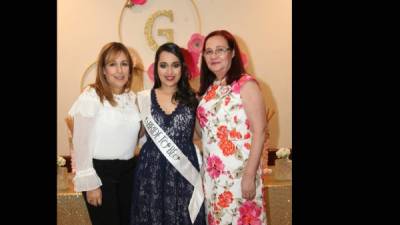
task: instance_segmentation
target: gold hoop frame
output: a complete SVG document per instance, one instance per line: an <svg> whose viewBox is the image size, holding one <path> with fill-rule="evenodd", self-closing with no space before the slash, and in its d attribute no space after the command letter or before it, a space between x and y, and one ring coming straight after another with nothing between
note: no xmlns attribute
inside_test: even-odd
<svg viewBox="0 0 400 225"><path fill-rule="evenodd" d="M124 14L126 8L129 8L133 6L130 3L129 5L129 0L127 0L127 3L125 3L121 11L118 22L118 29L119 39L122 44L123 42L121 31L121 24L122 18ZM197 6L194 0L190 0L195 10L198 23L198 32L201 33L201 26L202 28L200 14ZM146 37L149 43L151 43L151 41L149 41L149 37L146 35ZM154 13L151 18L154 20L155 16L154 15ZM151 50L152 48L155 52L155 50L150 46ZM146 29L147 25L145 28ZM145 33L146 34L146 30Z"/></svg>
<svg viewBox="0 0 400 225"><path fill-rule="evenodd" d="M124 5L121 11L118 22L118 31L119 39L121 43L124 43L122 38L121 29L121 24L122 18L124 14L126 8L129 8L133 6L129 2L129 0L127 0L127 1ZM81 92L83 91L84 87L84 80L86 77L89 71L96 63L96 61L92 63L85 69L85 70L82 76L81 75L80 88ZM195 10L197 18L198 24L198 30L200 34L201 32L201 20L199 11L197 6L194 0L190 0ZM146 36L147 40L149 40L149 38L150 37ZM151 49L155 50L150 45Z"/></svg>
<svg viewBox="0 0 400 225"><path fill-rule="evenodd" d="M89 71L93 66L97 64L97 62L95 61L89 65L85 70L81 78L80 84L80 88L81 92L83 91L84 87L84 80Z"/></svg>

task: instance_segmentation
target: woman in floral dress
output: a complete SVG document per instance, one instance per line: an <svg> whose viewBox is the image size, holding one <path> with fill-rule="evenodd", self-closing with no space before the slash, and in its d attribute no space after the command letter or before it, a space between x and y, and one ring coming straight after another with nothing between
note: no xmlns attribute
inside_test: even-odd
<svg viewBox="0 0 400 225"><path fill-rule="evenodd" d="M199 93L202 97L197 110L197 131L201 131L203 149L204 173L203 177L207 220L209 225L248 224L257 225L266 224L266 212L263 206L262 186L260 160L264 141L266 125L265 107L261 92L255 79L245 72L237 43L232 35L224 29L210 33L205 39L203 49L203 54L201 66L201 81Z"/></svg>

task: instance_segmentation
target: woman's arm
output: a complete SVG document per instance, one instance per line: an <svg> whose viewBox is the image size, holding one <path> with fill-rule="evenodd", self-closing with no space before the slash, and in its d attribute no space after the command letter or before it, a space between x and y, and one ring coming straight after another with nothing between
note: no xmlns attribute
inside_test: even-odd
<svg viewBox="0 0 400 225"><path fill-rule="evenodd" d="M138 141L137 145L135 149L134 155L137 156L140 154L140 151L142 147L146 141L147 140L145 135L145 131L142 121L140 124L140 129L138 135Z"/></svg>
<svg viewBox="0 0 400 225"><path fill-rule="evenodd" d="M194 138L195 140L197 139L201 139L202 137L201 128L198 120L196 117L195 126Z"/></svg>
<svg viewBox="0 0 400 225"><path fill-rule="evenodd" d="M75 172L74 181L75 191L79 192L86 191L87 193L87 198L89 203L96 206L101 204L101 191L100 187L102 183L92 165L93 155L93 148L90 141L94 128L96 115L101 107L100 99L96 93L95 89L89 86L85 89L74 103L68 113L73 119L72 145L73 148L72 157L75 163Z"/></svg>
<svg viewBox="0 0 400 225"><path fill-rule="evenodd" d="M93 167L92 161L93 157L93 153L90 144L90 139L93 132L95 117L86 117L79 114L74 116L74 131L73 140L74 152L73 152L76 165L76 173L74 179L75 191L79 192L86 191L88 192L88 202L93 205L97 205L101 204L101 191L99 187L103 184L101 181Z"/></svg>
<svg viewBox="0 0 400 225"><path fill-rule="evenodd" d="M242 181L242 197L250 200L253 199L256 193L255 184L255 179L258 168L259 168L260 160L264 142L266 125L266 116L265 105L263 99L262 94L256 82L251 80L245 83L241 88L241 92L240 92L243 102L243 106L250 124L250 129L252 133L252 139L250 152L248 160L244 170Z"/></svg>

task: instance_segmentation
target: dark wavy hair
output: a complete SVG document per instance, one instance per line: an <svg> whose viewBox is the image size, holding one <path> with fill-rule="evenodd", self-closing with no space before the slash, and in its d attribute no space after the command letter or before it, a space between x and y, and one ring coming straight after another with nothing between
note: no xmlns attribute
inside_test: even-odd
<svg viewBox="0 0 400 225"><path fill-rule="evenodd" d="M159 62L160 54L163 52L168 52L174 55L178 58L181 65L181 77L177 85L177 90L173 96L172 99L178 102L188 106L191 108L196 108L198 104L198 100L197 100L195 92L192 88L189 83L190 71L189 73L188 67L184 59L184 56L180 47L174 43L165 43L159 47L157 51L155 56L154 71L154 80L155 80L153 88L155 89L161 87L161 80L160 80L157 67Z"/></svg>
<svg viewBox="0 0 400 225"><path fill-rule="evenodd" d="M202 52L204 52L206 47L207 40L211 37L216 36L220 36L224 38L227 42L230 49L234 50L235 54L232 60L231 66L227 72L226 79L227 84L229 85L233 82L240 79L243 73L246 73L241 57L241 52L239 47L233 35L225 30L217 30L212 32L207 35L204 41ZM202 56L200 76L200 86L198 94L201 96L206 92L208 88L213 82L216 78L216 76L213 72L209 70L203 54Z"/></svg>

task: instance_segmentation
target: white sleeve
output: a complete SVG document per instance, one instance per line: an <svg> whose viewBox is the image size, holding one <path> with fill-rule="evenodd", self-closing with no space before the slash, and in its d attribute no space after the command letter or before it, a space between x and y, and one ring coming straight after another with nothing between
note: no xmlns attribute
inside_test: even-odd
<svg viewBox="0 0 400 225"><path fill-rule="evenodd" d="M74 117L74 129L73 142L74 150L73 152L74 156L76 168L76 173L74 179L75 191L79 192L92 190L102 185L101 181L93 167L92 160L93 151L92 146L90 146L90 137L93 132L94 125L95 121L95 117L85 117L79 114Z"/></svg>
<svg viewBox="0 0 400 225"><path fill-rule="evenodd" d="M101 106L100 100L93 88L87 88L80 96L70 109L69 114L74 118L73 139L73 148L72 157L74 160L76 168L75 167L76 172L73 180L74 180L75 191L79 192L92 190L102 185L101 181L93 167L93 146L91 146L91 135L93 135L96 115Z"/></svg>
<svg viewBox="0 0 400 225"><path fill-rule="evenodd" d="M82 116L89 117L94 117L97 112L98 112L102 105L98 96L94 88L87 87L84 91L83 91L79 97L74 103L68 113L71 117L73 117L78 114L81 114Z"/></svg>

